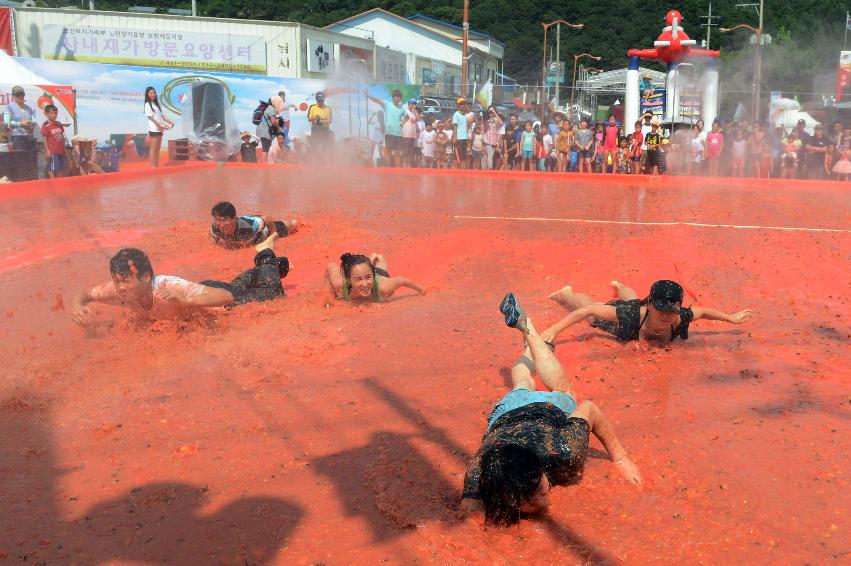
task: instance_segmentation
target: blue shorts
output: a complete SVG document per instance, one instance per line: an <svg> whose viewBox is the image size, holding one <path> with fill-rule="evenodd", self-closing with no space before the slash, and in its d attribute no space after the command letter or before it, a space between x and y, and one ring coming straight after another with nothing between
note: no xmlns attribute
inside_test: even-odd
<svg viewBox="0 0 851 566"><path fill-rule="evenodd" d="M534 151L532 150L526 151L528 150L522 150L522 158L525 159L530 159L534 157Z"/></svg>
<svg viewBox="0 0 851 566"><path fill-rule="evenodd" d="M533 403L549 403L561 410L568 416L577 408L577 404L575 400L563 392L530 391L525 389L516 389L511 391L500 401L495 406L488 418L488 431L492 427L496 420L508 412Z"/></svg>
<svg viewBox="0 0 851 566"><path fill-rule="evenodd" d="M47 163L48 171L53 172L61 172L65 170L65 154L50 154L49 158Z"/></svg>

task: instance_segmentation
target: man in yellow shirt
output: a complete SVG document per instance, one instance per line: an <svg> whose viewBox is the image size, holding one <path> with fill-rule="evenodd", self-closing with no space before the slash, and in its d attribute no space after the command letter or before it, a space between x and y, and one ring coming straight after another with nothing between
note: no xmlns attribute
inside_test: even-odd
<svg viewBox="0 0 851 566"><path fill-rule="evenodd" d="M317 102L308 109L308 121L312 126L310 143L313 148L318 148L323 146L332 141L332 134L330 130L330 126L332 122L332 112L331 108L325 105L325 96L323 92L318 92L315 97Z"/></svg>

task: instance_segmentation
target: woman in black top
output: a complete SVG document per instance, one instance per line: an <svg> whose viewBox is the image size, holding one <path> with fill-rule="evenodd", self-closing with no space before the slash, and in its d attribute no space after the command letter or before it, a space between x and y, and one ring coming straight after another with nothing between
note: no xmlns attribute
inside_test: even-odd
<svg viewBox="0 0 851 566"><path fill-rule="evenodd" d="M731 314L703 307L682 307L683 289L678 283L668 280L661 280L654 283L647 298L640 300L634 290L616 281L611 282L618 298L605 304L593 301L586 295L574 292L569 285L550 295L550 299L574 311L541 334L546 341L553 341L557 335L570 326L582 320L588 319L591 326L601 329L623 341L630 341L642 339L667 343L679 337L686 341L690 323L699 319L718 320L735 324L742 324L751 318L752 311L747 309Z"/></svg>

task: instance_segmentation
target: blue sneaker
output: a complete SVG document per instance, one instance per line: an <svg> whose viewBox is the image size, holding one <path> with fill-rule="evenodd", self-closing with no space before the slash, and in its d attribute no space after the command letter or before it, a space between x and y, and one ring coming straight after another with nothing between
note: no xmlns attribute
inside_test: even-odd
<svg viewBox="0 0 851 566"><path fill-rule="evenodd" d="M504 298L500 305L500 312L504 315L505 323L508 327L520 329L523 333L527 333L526 324L526 314L519 306L513 293L509 292Z"/></svg>

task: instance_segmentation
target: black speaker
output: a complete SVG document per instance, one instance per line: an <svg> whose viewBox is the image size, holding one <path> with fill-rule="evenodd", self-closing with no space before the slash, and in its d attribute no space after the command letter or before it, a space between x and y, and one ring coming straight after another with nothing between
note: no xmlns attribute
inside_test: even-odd
<svg viewBox="0 0 851 566"><path fill-rule="evenodd" d="M224 141L226 137L225 120L225 110L229 103L224 85L216 82L199 81L191 85L190 97L192 102L194 133L196 137L210 141L217 139Z"/></svg>

